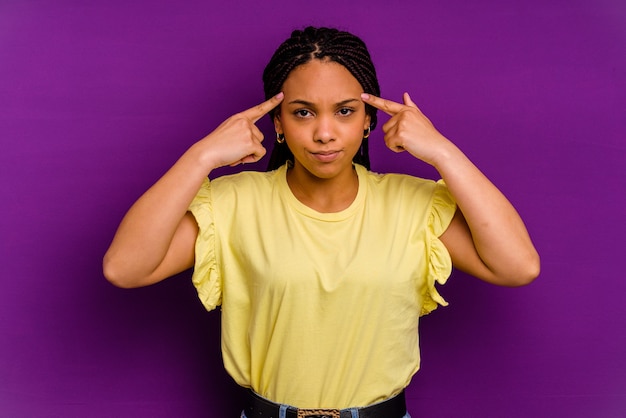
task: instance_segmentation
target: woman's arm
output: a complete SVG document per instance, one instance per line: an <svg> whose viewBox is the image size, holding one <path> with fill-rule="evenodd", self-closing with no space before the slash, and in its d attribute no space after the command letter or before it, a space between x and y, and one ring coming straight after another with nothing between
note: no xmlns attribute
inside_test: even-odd
<svg viewBox="0 0 626 418"><path fill-rule="evenodd" d="M515 209L502 193L457 149L437 163L436 167L456 200L459 208L449 227L440 238L449 251L456 267L490 283L508 286L518 286L528 284L538 276L540 267L539 257L532 243L524 223Z"/></svg>
<svg viewBox="0 0 626 418"><path fill-rule="evenodd" d="M120 287L136 287L150 285L191 267L194 261L194 250L198 227L193 216L186 211L204 180L213 169L223 166L257 161L266 153L262 145L263 135L255 125L258 120L282 101L282 93L271 99L228 119L210 134L190 147L172 167L147 191L134 203L123 219L103 260L103 271L106 278L112 283Z"/></svg>
<svg viewBox="0 0 626 418"><path fill-rule="evenodd" d="M435 129L432 124L405 92L403 104L368 95L362 95L365 102L391 115L391 119L383 126L387 146L397 152L407 151L416 157L434 166L439 172L457 203L459 208L446 232L440 237L450 253L454 264L459 269L488 282L506 286L517 286L529 283L538 276L540 267L539 257L522 220L513 206L506 198L456 146Z"/></svg>

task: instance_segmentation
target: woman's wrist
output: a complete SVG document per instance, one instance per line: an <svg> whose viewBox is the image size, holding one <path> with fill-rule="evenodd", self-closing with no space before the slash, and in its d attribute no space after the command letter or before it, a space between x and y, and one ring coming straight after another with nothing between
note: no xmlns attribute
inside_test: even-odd
<svg viewBox="0 0 626 418"><path fill-rule="evenodd" d="M185 153L181 159L185 160L185 163L189 165L189 170L198 170L204 178L209 175L211 171L221 166L217 161L215 153L201 141L199 141L191 146Z"/></svg>
<svg viewBox="0 0 626 418"><path fill-rule="evenodd" d="M465 164L469 162L468 158L465 155L456 145L449 140L445 139L444 145L442 145L437 153L433 158L431 164L443 177L452 170L456 171Z"/></svg>

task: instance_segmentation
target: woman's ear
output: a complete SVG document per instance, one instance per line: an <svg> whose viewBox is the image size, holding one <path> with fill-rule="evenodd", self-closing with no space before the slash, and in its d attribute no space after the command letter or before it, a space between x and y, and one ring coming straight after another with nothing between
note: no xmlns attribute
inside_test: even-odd
<svg viewBox="0 0 626 418"><path fill-rule="evenodd" d="M369 114L366 114L365 122L364 127L364 131L371 127L371 118Z"/></svg>
<svg viewBox="0 0 626 418"><path fill-rule="evenodd" d="M280 115L277 110L277 112L274 115L273 122L274 120L275 131L280 134L284 133L283 132L282 124L280 120Z"/></svg>

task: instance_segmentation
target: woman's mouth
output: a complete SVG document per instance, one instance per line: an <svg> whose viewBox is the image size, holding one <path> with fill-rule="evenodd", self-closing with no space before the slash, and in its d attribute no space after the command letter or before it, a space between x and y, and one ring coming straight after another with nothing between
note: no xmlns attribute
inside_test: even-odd
<svg viewBox="0 0 626 418"><path fill-rule="evenodd" d="M340 151L321 151L317 152L310 152L313 157L313 158L321 162L331 162L335 160L339 157L340 153Z"/></svg>

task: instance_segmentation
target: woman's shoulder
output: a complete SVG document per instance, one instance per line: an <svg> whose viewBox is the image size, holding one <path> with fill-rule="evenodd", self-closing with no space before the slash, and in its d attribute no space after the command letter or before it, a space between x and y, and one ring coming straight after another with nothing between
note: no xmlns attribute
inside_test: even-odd
<svg viewBox="0 0 626 418"><path fill-rule="evenodd" d="M280 169L266 172L256 171L243 171L236 173L223 175L210 180L211 187L213 194L218 193L222 194L237 193L257 193L266 191L274 187L277 183L280 177Z"/></svg>
<svg viewBox="0 0 626 418"><path fill-rule="evenodd" d="M247 171L242 171L235 173L222 175L211 180L211 183L217 185L227 184L231 185L235 184L239 184L243 185L251 183L251 184L260 183L275 182L277 174L280 169L277 170L269 171L266 172L249 170Z"/></svg>
<svg viewBox="0 0 626 418"><path fill-rule="evenodd" d="M405 188L412 189L417 187L422 188L436 188L439 182L434 180L415 176L409 174L389 172L385 173L365 170L365 168L361 168L360 171L371 186L379 188Z"/></svg>
<svg viewBox="0 0 626 418"><path fill-rule="evenodd" d="M409 174L395 173L379 173L366 171L363 177L367 179L367 194L369 203L381 208L392 208L397 211L407 211L406 216L416 218L420 218L414 216L420 209L426 214L441 210L453 214L456 206L455 202L443 180L436 180L414 176Z"/></svg>

